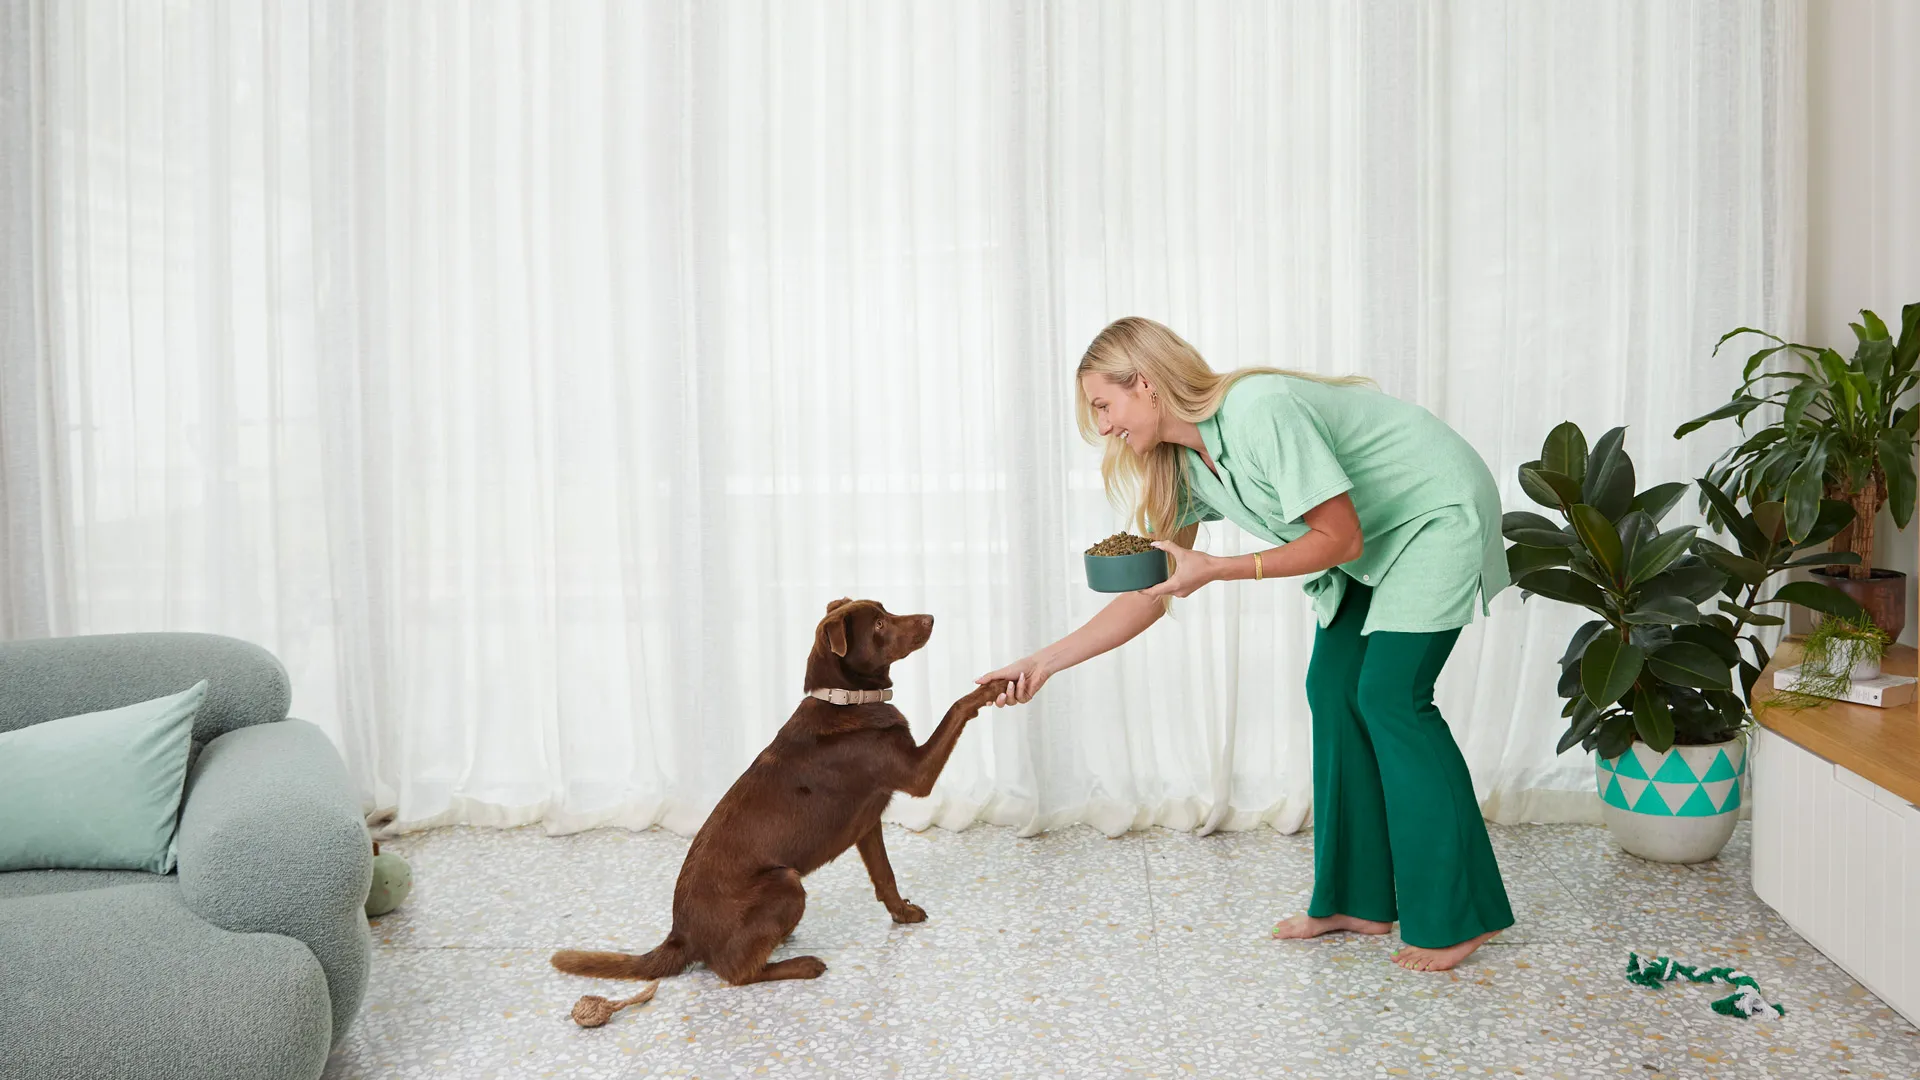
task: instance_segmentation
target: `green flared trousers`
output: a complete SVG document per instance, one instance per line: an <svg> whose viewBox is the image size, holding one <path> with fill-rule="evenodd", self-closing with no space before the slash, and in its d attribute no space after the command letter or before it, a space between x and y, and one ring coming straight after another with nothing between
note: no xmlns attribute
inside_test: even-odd
<svg viewBox="0 0 1920 1080"><path fill-rule="evenodd" d="M1460 634L1458 629L1430 633L1378 632L1362 636L1373 588L1350 580L1334 620L1317 631L1305 687L1312 714L1315 881L1309 916L1343 915L1381 922L1400 922L1400 936L1408 945L1443 949L1515 922L1466 763L1433 699L1434 684Z"/></svg>

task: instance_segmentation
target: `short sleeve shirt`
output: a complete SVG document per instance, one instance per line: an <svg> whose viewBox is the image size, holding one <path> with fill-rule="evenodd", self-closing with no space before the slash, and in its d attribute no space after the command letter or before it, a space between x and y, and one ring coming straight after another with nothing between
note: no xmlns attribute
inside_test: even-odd
<svg viewBox="0 0 1920 1080"><path fill-rule="evenodd" d="M1428 410L1365 386L1332 385L1280 375L1262 374L1242 377L1229 390L1216 413L1196 425L1221 475L1216 477L1196 450L1187 449L1179 526L1224 517L1267 542L1280 546L1308 533L1303 515L1328 499L1348 492L1360 521L1364 550L1360 557L1311 578L1304 585L1321 626L1330 625L1349 579L1377 588L1363 633L1379 630L1429 632L1466 624L1456 598L1475 581L1484 614L1493 595L1510 583L1501 533L1500 493L1486 464L1470 443ZM1421 573L1383 588L1408 543L1422 544ZM1447 528L1421 528L1444 514L1450 519Z"/></svg>

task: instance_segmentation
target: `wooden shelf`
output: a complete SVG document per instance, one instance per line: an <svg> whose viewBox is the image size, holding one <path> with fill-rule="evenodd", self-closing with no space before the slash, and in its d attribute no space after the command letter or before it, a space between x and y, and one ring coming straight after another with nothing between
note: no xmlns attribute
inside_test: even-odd
<svg viewBox="0 0 1920 1080"><path fill-rule="evenodd" d="M1800 663L1802 636L1785 637L1755 687L1752 702L1756 718L1763 727L1786 738L1815 755L1847 769L1908 802L1920 806L1920 705L1912 704L1883 708L1838 701L1825 705L1796 710L1770 704L1776 693L1772 687L1773 671ZM1889 649L1882 666L1891 674L1915 675L1920 656L1912 646L1896 645Z"/></svg>

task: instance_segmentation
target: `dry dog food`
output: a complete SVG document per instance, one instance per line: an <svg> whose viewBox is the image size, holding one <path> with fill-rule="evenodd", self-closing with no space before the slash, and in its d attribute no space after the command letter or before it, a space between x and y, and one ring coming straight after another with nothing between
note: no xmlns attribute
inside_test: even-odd
<svg viewBox="0 0 1920 1080"><path fill-rule="evenodd" d="M1122 532L1113 535L1097 543L1086 551L1086 555L1099 556L1121 556L1137 554L1153 550L1151 543L1148 539Z"/></svg>

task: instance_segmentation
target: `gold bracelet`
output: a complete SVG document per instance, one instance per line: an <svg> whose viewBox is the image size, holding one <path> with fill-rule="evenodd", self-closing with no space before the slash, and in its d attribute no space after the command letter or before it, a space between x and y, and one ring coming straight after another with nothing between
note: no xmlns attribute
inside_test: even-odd
<svg viewBox="0 0 1920 1080"><path fill-rule="evenodd" d="M1253 552L1254 566L1254 580L1258 581L1262 579L1262 552Z"/></svg>

